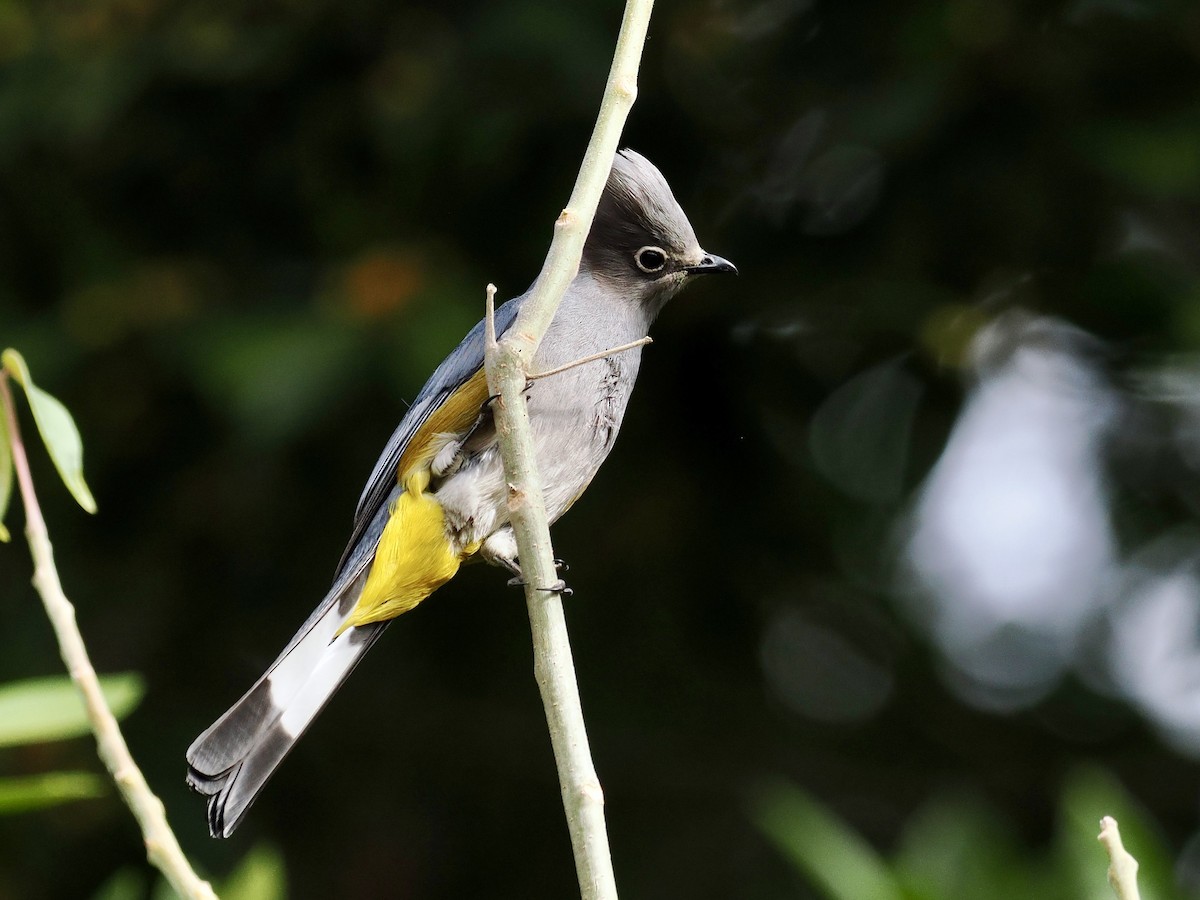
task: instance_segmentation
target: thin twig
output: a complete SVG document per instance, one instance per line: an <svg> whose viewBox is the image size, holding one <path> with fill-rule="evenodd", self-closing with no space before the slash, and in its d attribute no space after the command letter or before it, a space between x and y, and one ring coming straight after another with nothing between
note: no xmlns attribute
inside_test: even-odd
<svg viewBox="0 0 1200 900"><path fill-rule="evenodd" d="M1116 820L1110 816L1104 816L1101 821L1101 830L1098 839L1105 848L1110 858L1110 865L1108 871L1108 880L1119 900L1139 900L1139 892L1137 882L1138 863L1134 857L1126 851L1123 845Z"/></svg>
<svg viewBox="0 0 1200 900"><path fill-rule="evenodd" d="M584 243L610 171L625 121L637 95L637 76L654 0L627 0L610 71L597 119L568 203L555 222L554 238L530 297L523 305L515 324L506 332L505 339L527 365L553 317L563 293L577 273Z"/></svg>
<svg viewBox="0 0 1200 900"><path fill-rule="evenodd" d="M36 495L6 373L0 373L0 397L6 418L14 465L26 515L26 532L34 564L33 583L42 600L58 641L61 656L84 701L86 710L97 744L99 755L141 828L149 862L160 870L178 894L191 900L217 900L212 887L197 875L184 855L166 819L163 804L151 790L129 751L115 718L108 706L76 623L75 609L64 594L54 562L52 547Z"/></svg>
<svg viewBox="0 0 1200 900"><path fill-rule="evenodd" d="M637 340L592 354L567 363L544 372L534 373L529 373L526 378L530 382L556 375L585 364L616 355L652 343L653 339L649 335Z"/></svg>
<svg viewBox="0 0 1200 900"><path fill-rule="evenodd" d="M636 96L636 80L653 0L627 0L613 61L597 120L568 205L556 220L553 240L532 294L500 342L490 342L484 355L490 393L501 399L492 407L508 486L508 507L526 586L526 597L533 641L535 677L539 685L556 762L583 900L615 900L617 895L603 808L603 794L591 757L560 594L538 589L557 582L544 501L523 394L532 360L568 286L578 271L583 245L606 182L626 118Z"/></svg>
<svg viewBox="0 0 1200 900"><path fill-rule="evenodd" d="M495 315L495 296L498 288L490 282L486 287L485 312L485 353L496 346Z"/></svg>

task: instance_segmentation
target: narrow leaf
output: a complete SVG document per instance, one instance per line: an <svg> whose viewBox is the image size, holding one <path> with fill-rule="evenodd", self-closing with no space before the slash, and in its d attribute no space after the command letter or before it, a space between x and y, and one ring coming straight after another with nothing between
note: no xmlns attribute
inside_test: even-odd
<svg viewBox="0 0 1200 900"><path fill-rule="evenodd" d="M900 900L902 893L887 864L865 840L835 815L803 791L787 783L775 783L761 792L752 810L753 817L762 833L776 846L798 871L807 876L828 900Z"/></svg>
<svg viewBox="0 0 1200 900"><path fill-rule="evenodd" d="M90 731L83 701L70 679L64 675L46 678L32 679L0 685L0 747L77 737ZM134 673L117 674L100 678L102 691L115 716L121 718L133 710L143 696L144 689L141 677Z"/></svg>
<svg viewBox="0 0 1200 900"><path fill-rule="evenodd" d="M66 771L26 777L0 778L0 815L11 815L82 799L87 799L103 796L106 791L106 782L98 776L88 772L76 771Z"/></svg>
<svg viewBox="0 0 1200 900"><path fill-rule="evenodd" d="M64 483L81 507L92 513L96 512L96 503L84 479L82 466L83 450L81 438L73 419L64 405L51 395L34 384L24 359L17 351L8 348L2 356L4 366L24 388L39 431L50 455Z"/></svg>
<svg viewBox="0 0 1200 900"><path fill-rule="evenodd" d="M6 417L0 413L0 541L7 543L10 539L10 534L3 522L10 501L13 478L13 461Z"/></svg>

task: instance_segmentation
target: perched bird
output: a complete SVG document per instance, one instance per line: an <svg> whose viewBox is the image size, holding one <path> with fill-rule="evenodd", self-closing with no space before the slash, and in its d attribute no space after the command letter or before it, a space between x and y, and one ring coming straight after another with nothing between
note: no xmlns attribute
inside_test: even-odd
<svg viewBox="0 0 1200 900"><path fill-rule="evenodd" d="M192 744L187 753L189 786L208 797L208 823L213 837L229 837L275 769L391 620L414 607L454 576L462 562L476 556L520 575L515 538L507 516L505 479L490 410L484 369L484 325L481 321L437 368L399 424L375 466L357 506L352 533L329 592L260 680ZM701 250L691 225L660 172L641 155L625 149L617 153L584 248L581 264L535 356L533 370L546 371L642 338L666 302L696 275L737 272L731 262ZM528 392L528 407L548 517L552 523L580 497L609 453L619 429L640 364L640 347L574 367L535 382ZM496 310L497 333L509 328L530 291Z"/></svg>

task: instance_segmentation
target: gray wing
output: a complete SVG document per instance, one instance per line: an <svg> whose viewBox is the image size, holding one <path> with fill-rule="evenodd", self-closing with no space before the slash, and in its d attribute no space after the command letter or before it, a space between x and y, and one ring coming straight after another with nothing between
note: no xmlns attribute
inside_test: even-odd
<svg viewBox="0 0 1200 900"><path fill-rule="evenodd" d="M353 533L338 565L339 576L351 558L360 556L356 549L365 535L371 534L372 544L378 540L382 527L371 528L372 524L397 487L397 468L400 459L409 442L432 413L484 365L484 340L485 322L481 319L435 370L402 419L378 459L359 500L355 513ZM497 335L501 335L511 326L528 292L499 306L494 313Z"/></svg>

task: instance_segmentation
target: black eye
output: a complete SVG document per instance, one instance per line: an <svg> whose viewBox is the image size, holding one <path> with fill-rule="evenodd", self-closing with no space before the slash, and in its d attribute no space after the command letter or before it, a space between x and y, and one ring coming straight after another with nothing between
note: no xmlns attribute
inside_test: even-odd
<svg viewBox="0 0 1200 900"><path fill-rule="evenodd" d="M656 247L642 247L635 255L635 263L641 271L648 273L655 273L661 271L666 263L666 256L663 250Z"/></svg>

